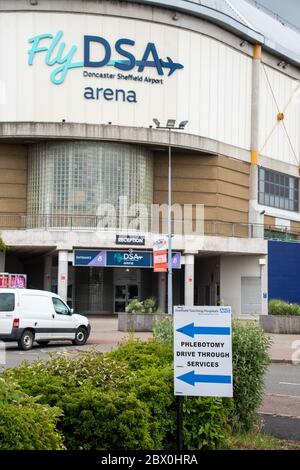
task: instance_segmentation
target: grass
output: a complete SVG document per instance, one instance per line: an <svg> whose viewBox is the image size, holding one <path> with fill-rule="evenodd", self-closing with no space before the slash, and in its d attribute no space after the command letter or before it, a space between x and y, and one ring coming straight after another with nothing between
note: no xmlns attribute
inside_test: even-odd
<svg viewBox="0 0 300 470"><path fill-rule="evenodd" d="M266 435L260 432L256 433L252 433L242 434L237 434L230 437L227 442L227 449L230 450L300 450L300 441L291 441L279 439L272 436Z"/></svg>

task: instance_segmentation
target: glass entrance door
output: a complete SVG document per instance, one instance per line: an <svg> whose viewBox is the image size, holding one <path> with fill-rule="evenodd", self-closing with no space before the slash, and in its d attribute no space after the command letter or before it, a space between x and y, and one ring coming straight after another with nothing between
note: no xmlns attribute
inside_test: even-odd
<svg viewBox="0 0 300 470"><path fill-rule="evenodd" d="M115 313L121 312L125 312L126 307L130 301L130 300L134 299L138 299L139 295L139 289L137 284L120 284L116 285L115 286L115 292L114 301Z"/></svg>

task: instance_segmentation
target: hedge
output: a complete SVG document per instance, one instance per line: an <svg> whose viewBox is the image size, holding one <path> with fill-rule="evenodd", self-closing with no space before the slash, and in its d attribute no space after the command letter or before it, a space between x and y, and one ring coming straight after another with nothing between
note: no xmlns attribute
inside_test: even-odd
<svg viewBox="0 0 300 470"><path fill-rule="evenodd" d="M176 448L177 403L173 393L173 359L172 332L169 319L156 330L155 338L146 342L131 339L111 352L101 356L95 352L86 353L76 358L54 357L47 362L24 363L16 368L6 370L3 375L4 381L20 393L20 388L28 401L28 409L40 410L45 429L50 431L41 437L41 442L34 441L33 448L62 448L62 434L67 449L74 450L83 449L126 450L148 449L163 450ZM185 448L189 450L200 449L215 449L223 446L232 429L247 430L254 424L263 389L263 378L268 362L267 350L270 342L264 332L257 326L249 323L245 325L233 322L233 351L234 399L211 397L184 397L183 407L184 411L183 427ZM22 442L31 442L22 437L11 444L17 448L24 448ZM22 419L16 421L17 434L22 435ZM36 428L42 433L39 418L36 418ZM8 433L9 419L3 425Z"/></svg>
<svg viewBox="0 0 300 470"><path fill-rule="evenodd" d="M295 316L300 315L300 305L298 304L292 303L288 303L281 300L275 299L273 299L269 301L269 303L268 310L269 314L274 315L283 315L281 316L290 315Z"/></svg>
<svg viewBox="0 0 300 470"><path fill-rule="evenodd" d="M62 435L56 428L57 420L61 413L58 408L48 406L37 403L37 399L31 397L22 391L18 385L0 377L0 450L60 450L65 448Z"/></svg>

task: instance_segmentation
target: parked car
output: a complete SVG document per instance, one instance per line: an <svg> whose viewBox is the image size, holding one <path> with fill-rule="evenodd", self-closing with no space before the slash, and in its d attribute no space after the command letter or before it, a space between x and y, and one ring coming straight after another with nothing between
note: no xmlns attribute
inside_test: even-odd
<svg viewBox="0 0 300 470"><path fill-rule="evenodd" d="M5 341L17 341L20 350L31 350L34 341L43 346L48 344L52 340L71 340L73 344L80 346L85 344L90 334L90 325L89 321L85 316L74 314L73 310L57 295L51 292L27 289L0 288L0 340Z"/></svg>

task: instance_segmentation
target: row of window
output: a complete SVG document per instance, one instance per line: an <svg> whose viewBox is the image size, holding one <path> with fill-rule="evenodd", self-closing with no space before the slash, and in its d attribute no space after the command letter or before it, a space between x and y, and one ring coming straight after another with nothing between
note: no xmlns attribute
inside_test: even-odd
<svg viewBox="0 0 300 470"><path fill-rule="evenodd" d="M297 178L271 170L263 168L259 168L258 177L258 200L259 204L281 209L298 212L299 208L299 181Z"/></svg>

